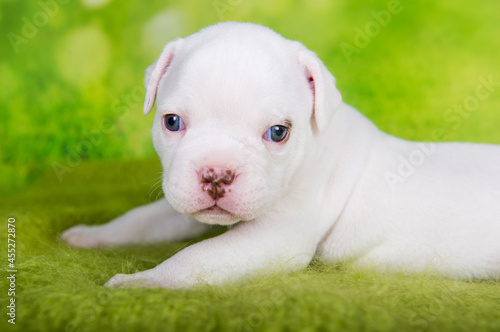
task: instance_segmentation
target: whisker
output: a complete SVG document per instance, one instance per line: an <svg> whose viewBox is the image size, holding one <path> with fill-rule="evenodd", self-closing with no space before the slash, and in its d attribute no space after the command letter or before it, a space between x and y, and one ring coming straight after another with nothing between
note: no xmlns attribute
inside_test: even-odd
<svg viewBox="0 0 500 332"><path fill-rule="evenodd" d="M161 175L156 177L152 180L148 182L156 181L152 186L148 193L149 195L149 200L152 201L152 197L154 196L156 191L159 190L157 195L156 196L155 200L157 200L160 195L163 193L161 185L162 183L162 174L160 171L159 174Z"/></svg>

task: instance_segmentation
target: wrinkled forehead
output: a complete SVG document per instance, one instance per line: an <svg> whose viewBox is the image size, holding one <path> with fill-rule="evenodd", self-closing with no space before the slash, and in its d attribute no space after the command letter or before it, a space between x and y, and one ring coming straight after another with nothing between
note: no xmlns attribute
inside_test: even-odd
<svg viewBox="0 0 500 332"><path fill-rule="evenodd" d="M261 116L261 111L265 110L267 114L277 117L289 115L293 112L294 98L301 98L300 94L306 92L307 84L304 75L296 60L296 55L292 48L291 42L284 39L273 42L265 38L241 38L233 37L199 40L184 44L174 58L168 72L160 84L158 95L161 107L175 106L201 110L209 117L219 116L227 118L231 114L239 118L243 113L248 120L253 116Z"/></svg>

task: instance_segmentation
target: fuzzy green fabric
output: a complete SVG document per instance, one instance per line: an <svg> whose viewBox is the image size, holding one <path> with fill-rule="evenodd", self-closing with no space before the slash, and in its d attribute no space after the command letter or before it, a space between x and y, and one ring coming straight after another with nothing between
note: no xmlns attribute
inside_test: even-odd
<svg viewBox="0 0 500 332"><path fill-rule="evenodd" d="M146 289L108 289L101 286L116 273L132 273L154 267L193 241L122 249L90 250L69 248L59 238L60 232L76 224L101 224L137 205L144 204L162 195L158 187L160 166L151 146L149 132L152 117L141 116L143 70L157 57L165 40L187 35L219 20L251 21L271 27L288 38L298 40L317 53L335 76L345 101L359 109L383 130L406 139L429 140L454 141L500 143L500 85L492 85L486 98L477 99L477 90L485 80L500 81L500 2L493 0L466 2L451 0L405 0L273 1L185 0L111 1L101 7L84 6L92 1L58 1L59 7L43 25L40 1L0 1L0 32L9 38L0 38L0 222L0 240L2 256L0 331L260 331L500 331L500 286L497 280L456 281L420 275L384 275L354 268L348 264L326 265L314 261L308 269L289 275L272 275L242 284L184 290ZM8 217L16 219L16 325L7 323L8 288L7 233ZM24 29L25 22L39 22L35 33ZM393 14L377 27L382 11L392 10ZM163 35L146 37L153 27L160 27ZM12 33L26 39L13 45Z"/></svg>
<svg viewBox="0 0 500 332"><path fill-rule="evenodd" d="M224 331L285 330L308 331L328 330L343 331L496 331L500 330L499 285L496 281L455 281L433 278L423 275L382 275L371 271L355 269L346 264L329 266L314 262L307 270L287 275L275 275L250 281L242 285L229 285L222 287L202 287L191 290L140 289L108 289L101 286L116 273L132 273L153 267L192 242L119 249L90 250L69 248L58 237L63 230L74 224L101 224L133 207L151 201L148 192L153 175L159 170L159 163L155 159L142 161L82 165L75 176L61 184L54 184L54 173L48 173L27 191L2 200L16 220L17 269L16 290L16 326L19 331L203 331ZM3 307L7 286L3 277L1 298ZM7 325L4 313L0 329ZM2 221L8 217L2 213Z"/></svg>

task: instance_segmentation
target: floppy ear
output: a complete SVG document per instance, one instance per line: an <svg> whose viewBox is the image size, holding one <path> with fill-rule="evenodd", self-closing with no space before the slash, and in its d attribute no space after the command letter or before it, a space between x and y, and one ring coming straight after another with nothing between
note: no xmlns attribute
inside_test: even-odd
<svg viewBox="0 0 500 332"><path fill-rule="evenodd" d="M303 49L299 51L298 58L299 63L304 67L304 71L309 83L311 89L313 93L314 101L313 117L319 132L326 128L334 114L336 109L340 106L342 99L340 92L336 87L334 78L319 58L311 51L307 49Z"/></svg>
<svg viewBox="0 0 500 332"><path fill-rule="evenodd" d="M181 38L176 40L168 43L164 48L159 58L151 65L146 69L145 76L145 87L146 91L144 105L143 109L144 115L147 115L151 110L155 101L156 96L159 83L173 59L176 47L180 44Z"/></svg>

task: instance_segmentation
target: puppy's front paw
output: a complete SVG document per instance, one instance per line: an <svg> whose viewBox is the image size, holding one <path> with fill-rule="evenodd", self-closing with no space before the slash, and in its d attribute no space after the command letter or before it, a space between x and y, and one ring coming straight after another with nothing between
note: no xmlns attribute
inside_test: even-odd
<svg viewBox="0 0 500 332"><path fill-rule="evenodd" d="M117 274L114 276L104 284L105 287L109 287L122 288L126 287L127 282L128 276L129 275L123 274Z"/></svg>
<svg viewBox="0 0 500 332"><path fill-rule="evenodd" d="M107 247L106 242L101 240L99 235L101 235L99 230L96 228L99 226L78 225L68 229L61 234L61 238L69 245L75 247L93 248L98 247Z"/></svg>
<svg viewBox="0 0 500 332"><path fill-rule="evenodd" d="M168 287L159 280L153 277L146 275L146 271L133 274L118 274L112 277L109 281L104 284L105 287L124 288L149 288Z"/></svg>

